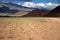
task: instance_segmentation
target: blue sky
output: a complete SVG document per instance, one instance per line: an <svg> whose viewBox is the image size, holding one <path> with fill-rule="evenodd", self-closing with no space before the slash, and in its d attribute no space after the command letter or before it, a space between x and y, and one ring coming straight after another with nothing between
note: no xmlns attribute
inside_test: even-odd
<svg viewBox="0 0 60 40"><path fill-rule="evenodd" d="M48 2L52 2L52 3L60 3L60 0L31 0L32 2L34 2L34 3L48 3ZM15 2L16 4L17 2L21 2L19 0L15 0L13 1L13 0L0 0L0 1L8 2L8 1ZM27 1L29 2L28 0L24 0L26 2ZM21 0L21 1L23 1ZM17 1L17 2L16 2Z"/></svg>
<svg viewBox="0 0 60 40"><path fill-rule="evenodd" d="M56 3L60 3L60 0L33 0L33 2L38 3L50 3L48 2Z"/></svg>

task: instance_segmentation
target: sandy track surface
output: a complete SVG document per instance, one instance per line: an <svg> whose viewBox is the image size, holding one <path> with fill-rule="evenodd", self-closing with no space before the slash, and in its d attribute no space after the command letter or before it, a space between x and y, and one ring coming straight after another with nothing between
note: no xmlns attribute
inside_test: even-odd
<svg viewBox="0 0 60 40"><path fill-rule="evenodd" d="M60 18L0 18L0 40L60 40Z"/></svg>

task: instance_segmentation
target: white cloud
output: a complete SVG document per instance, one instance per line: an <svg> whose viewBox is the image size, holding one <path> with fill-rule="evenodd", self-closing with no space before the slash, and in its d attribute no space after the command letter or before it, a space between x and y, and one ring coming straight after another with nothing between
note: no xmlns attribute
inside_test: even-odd
<svg viewBox="0 0 60 40"><path fill-rule="evenodd" d="M19 5L21 5L21 3L16 3Z"/></svg>
<svg viewBox="0 0 60 40"><path fill-rule="evenodd" d="M38 8L42 7L52 9L58 6L59 4L60 6L60 4L54 3L48 2L50 3L38 3L36 4L32 2L26 2L21 5L23 6L36 8L38 7Z"/></svg>
<svg viewBox="0 0 60 40"><path fill-rule="evenodd" d="M45 4L50 6L54 5L50 2L47 4Z"/></svg>
<svg viewBox="0 0 60 40"><path fill-rule="evenodd" d="M26 2L21 6L33 7L36 5L35 3L31 2Z"/></svg>
<svg viewBox="0 0 60 40"><path fill-rule="evenodd" d="M45 6L45 4L43 3L39 3L35 5L41 6Z"/></svg>
<svg viewBox="0 0 60 40"><path fill-rule="evenodd" d="M60 4L54 3L48 2L50 3L46 3L44 7L44 8L49 9L50 9L50 10L55 8L60 5Z"/></svg>
<svg viewBox="0 0 60 40"><path fill-rule="evenodd" d="M56 3L52 3L51 2L44 4L47 6L58 6L60 5Z"/></svg>

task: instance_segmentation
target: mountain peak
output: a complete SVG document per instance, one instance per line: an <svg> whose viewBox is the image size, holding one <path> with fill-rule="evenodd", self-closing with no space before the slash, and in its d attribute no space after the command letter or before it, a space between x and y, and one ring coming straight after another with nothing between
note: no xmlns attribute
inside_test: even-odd
<svg viewBox="0 0 60 40"><path fill-rule="evenodd" d="M58 6L54 9L49 12L48 15L45 16L52 17L60 17L60 5Z"/></svg>

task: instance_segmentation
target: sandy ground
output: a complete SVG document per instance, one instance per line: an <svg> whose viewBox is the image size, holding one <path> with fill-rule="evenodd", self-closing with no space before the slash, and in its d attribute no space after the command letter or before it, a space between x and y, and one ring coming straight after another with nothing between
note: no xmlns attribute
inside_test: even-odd
<svg viewBox="0 0 60 40"><path fill-rule="evenodd" d="M60 40L60 18L0 18L0 40Z"/></svg>

